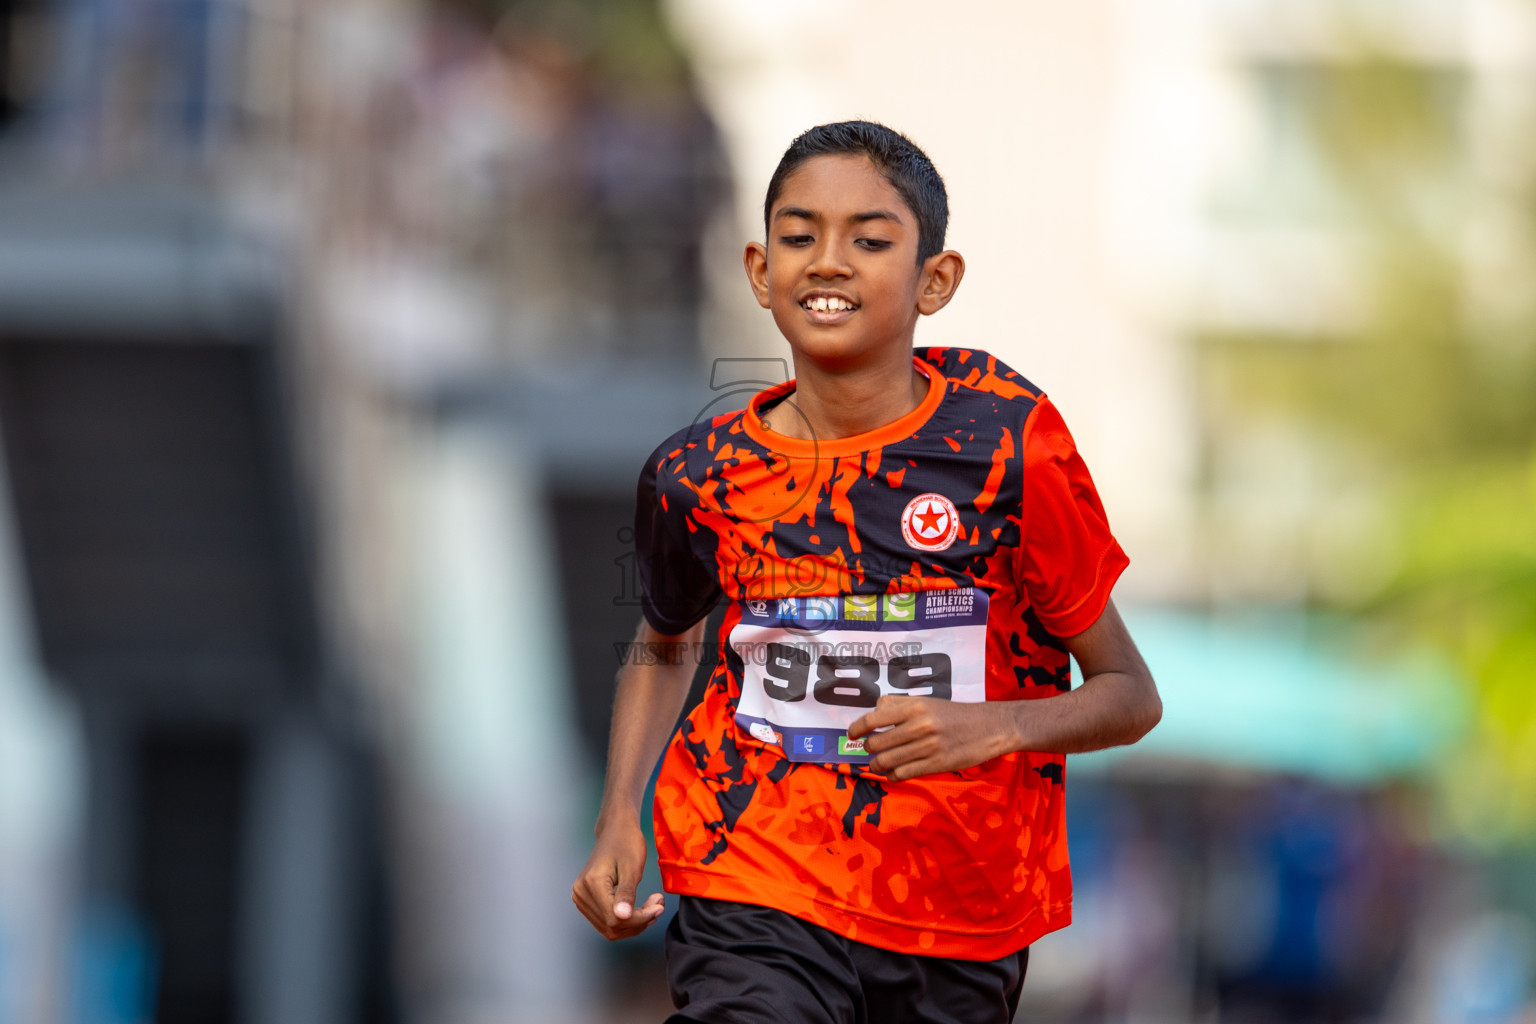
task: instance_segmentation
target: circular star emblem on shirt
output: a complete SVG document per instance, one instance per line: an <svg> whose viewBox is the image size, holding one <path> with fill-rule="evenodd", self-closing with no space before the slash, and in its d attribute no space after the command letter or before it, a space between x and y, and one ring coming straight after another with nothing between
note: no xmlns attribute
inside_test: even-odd
<svg viewBox="0 0 1536 1024"><path fill-rule="evenodd" d="M925 493L911 500L902 514L901 525L904 538L911 547L926 551L939 551L948 548L957 537L960 526L958 514L953 502L945 496L935 493Z"/></svg>

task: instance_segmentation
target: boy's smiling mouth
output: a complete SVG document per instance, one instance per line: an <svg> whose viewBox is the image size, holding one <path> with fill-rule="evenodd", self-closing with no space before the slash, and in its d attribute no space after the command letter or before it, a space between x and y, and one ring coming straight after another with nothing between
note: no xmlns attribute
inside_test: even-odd
<svg viewBox="0 0 1536 1024"><path fill-rule="evenodd" d="M813 293L802 298L799 304L809 315L813 322L821 324L832 324L846 319L859 309L858 304L843 296L829 293Z"/></svg>

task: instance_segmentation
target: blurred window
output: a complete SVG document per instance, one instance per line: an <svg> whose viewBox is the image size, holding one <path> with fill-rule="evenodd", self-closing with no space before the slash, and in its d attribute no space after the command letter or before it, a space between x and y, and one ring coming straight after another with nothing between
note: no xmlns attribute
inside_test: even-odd
<svg viewBox="0 0 1536 1024"><path fill-rule="evenodd" d="M39 0L0 0L0 134L12 125L34 101L43 73L40 56L48 50L44 40L46 26Z"/></svg>
<svg viewBox="0 0 1536 1024"><path fill-rule="evenodd" d="M1458 179L1464 146L1467 76L1464 69L1384 58L1369 58L1356 61L1275 59L1253 61L1244 68L1254 122L1253 145L1242 179L1228 195L1242 211L1266 218L1342 221L1363 194L1434 205Z"/></svg>

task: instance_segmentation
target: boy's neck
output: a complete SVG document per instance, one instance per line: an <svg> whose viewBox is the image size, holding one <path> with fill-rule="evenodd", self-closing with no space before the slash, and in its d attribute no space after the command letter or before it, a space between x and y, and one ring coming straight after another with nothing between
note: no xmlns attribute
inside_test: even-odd
<svg viewBox="0 0 1536 1024"><path fill-rule="evenodd" d="M928 392L928 383L914 367L911 348L904 348L876 363L845 371L830 371L799 355L795 355L796 389L789 399L763 417L765 425L774 432L791 438L833 440L867 433L900 419L918 406ZM794 409L784 407L793 401Z"/></svg>

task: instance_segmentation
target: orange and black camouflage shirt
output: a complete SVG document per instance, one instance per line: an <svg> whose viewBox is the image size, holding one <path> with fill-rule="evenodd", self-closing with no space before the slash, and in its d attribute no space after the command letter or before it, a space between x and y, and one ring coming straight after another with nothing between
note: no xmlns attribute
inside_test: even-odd
<svg viewBox="0 0 1536 1024"><path fill-rule="evenodd" d="M654 823L664 887L673 893L770 906L869 945L902 952L976 960L1000 958L1071 922L1071 884L1063 802L1064 758L1059 754L1013 753L965 770L895 782L868 769L863 746L845 731L885 693L977 701L1048 699L1070 689L1069 656L1062 641L1095 623L1128 559L1112 535L1092 480L1058 411L1033 385L983 351L916 349L915 366L929 381L926 396L911 413L872 432L833 440L791 439L765 429L761 416L792 417L793 380L755 395L747 408L689 426L662 443L642 470L635 520L645 618L662 635L681 634L725 598L718 662L704 694L666 748L656 789Z"/></svg>

